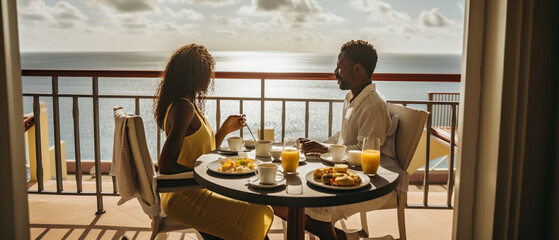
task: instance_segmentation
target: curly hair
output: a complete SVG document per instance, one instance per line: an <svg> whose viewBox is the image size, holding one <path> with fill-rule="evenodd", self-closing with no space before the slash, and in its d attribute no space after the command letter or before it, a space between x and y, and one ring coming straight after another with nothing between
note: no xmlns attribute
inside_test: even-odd
<svg viewBox="0 0 559 240"><path fill-rule="evenodd" d="M376 67L377 62L378 58L377 52L373 45L363 40L351 40L343 45L340 50L341 52L345 51L345 56L350 60L355 63L360 63L366 70L369 77L371 77Z"/></svg>
<svg viewBox="0 0 559 240"><path fill-rule="evenodd" d="M154 116L159 127L163 129L166 111L169 105L183 98L190 100L196 107L198 111L204 111L205 98L209 89L213 89L213 71L215 63L213 58L204 46L193 44L189 44L177 50L171 57L166 66L166 68L162 74L162 78L155 93L155 99L153 105Z"/></svg>

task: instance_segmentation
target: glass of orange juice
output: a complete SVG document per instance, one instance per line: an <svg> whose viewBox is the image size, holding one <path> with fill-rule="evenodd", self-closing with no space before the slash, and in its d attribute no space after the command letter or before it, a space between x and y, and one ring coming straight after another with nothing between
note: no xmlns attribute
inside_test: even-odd
<svg viewBox="0 0 559 240"><path fill-rule="evenodd" d="M376 137L366 137L364 139L361 157L362 171L367 175L372 176L376 175L380 162L380 139Z"/></svg>
<svg viewBox="0 0 559 240"><path fill-rule="evenodd" d="M291 174L296 173L299 163L299 150L297 147L296 140L290 141L288 138L284 139L284 144L281 157L282 167L285 174Z"/></svg>

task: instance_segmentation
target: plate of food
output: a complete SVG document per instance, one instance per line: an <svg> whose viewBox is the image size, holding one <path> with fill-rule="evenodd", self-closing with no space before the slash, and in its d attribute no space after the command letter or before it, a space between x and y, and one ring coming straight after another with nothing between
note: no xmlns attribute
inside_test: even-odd
<svg viewBox="0 0 559 240"><path fill-rule="evenodd" d="M208 165L208 169L213 172L226 175L239 175L250 174L255 172L255 166L262 161L248 158L234 157L228 158L221 158L211 162Z"/></svg>
<svg viewBox="0 0 559 240"><path fill-rule="evenodd" d="M370 178L361 172L359 171L349 170L347 164L335 164L334 167L321 167L307 173L305 177L308 182L319 187L330 189L339 190L352 190L361 188L370 185Z"/></svg>

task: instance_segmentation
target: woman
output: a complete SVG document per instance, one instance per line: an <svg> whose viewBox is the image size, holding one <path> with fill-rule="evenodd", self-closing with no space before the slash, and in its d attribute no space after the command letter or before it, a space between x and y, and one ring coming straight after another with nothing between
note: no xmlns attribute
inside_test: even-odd
<svg viewBox="0 0 559 240"><path fill-rule="evenodd" d="M196 160L199 156L213 150L220 145L227 134L244 127L244 116L229 116L215 135L204 116L202 115L205 97L212 82L214 60L205 47L194 44L190 44L181 48L174 53L168 63L156 93L156 98L154 104L154 113L159 127L163 128L167 138L164 144L158 163L159 171L165 174L192 171ZM200 189L181 192L161 194L162 204L164 210L168 216L175 220L197 229L206 239L265 239L273 219L273 209L269 206L253 204L228 198L212 192L206 189Z"/></svg>

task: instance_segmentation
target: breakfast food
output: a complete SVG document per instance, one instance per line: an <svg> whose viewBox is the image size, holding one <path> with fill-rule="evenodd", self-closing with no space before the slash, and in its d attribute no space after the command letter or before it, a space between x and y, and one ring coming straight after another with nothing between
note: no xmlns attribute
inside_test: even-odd
<svg viewBox="0 0 559 240"><path fill-rule="evenodd" d="M335 164L334 167L334 171L338 172L343 173L347 172L348 168L348 165L344 164Z"/></svg>
<svg viewBox="0 0 559 240"><path fill-rule="evenodd" d="M217 171L222 172L239 173L252 171L255 167L255 165L254 161L248 158L242 158L232 159L228 158L220 161L222 165L218 167L217 166Z"/></svg>
<svg viewBox="0 0 559 240"><path fill-rule="evenodd" d="M348 172L348 166L345 164L337 164L332 167L328 167L318 168L313 171L313 177L318 180L326 184L334 186L356 186L361 184L361 178L358 176Z"/></svg>

